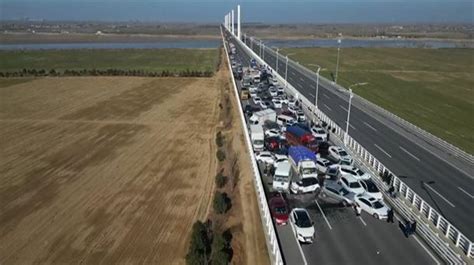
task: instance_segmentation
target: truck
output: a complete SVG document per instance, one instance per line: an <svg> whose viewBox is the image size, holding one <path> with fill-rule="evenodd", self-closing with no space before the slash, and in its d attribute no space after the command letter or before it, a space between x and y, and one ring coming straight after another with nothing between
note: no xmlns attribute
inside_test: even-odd
<svg viewBox="0 0 474 265"><path fill-rule="evenodd" d="M264 147L264 135L263 126L261 125L250 125L250 136L254 152L255 151L263 151Z"/></svg>
<svg viewBox="0 0 474 265"><path fill-rule="evenodd" d="M289 160L292 167L294 171L300 180L305 178L314 177L318 177L316 162L317 157L314 152L303 146L291 146L288 150Z"/></svg>
<svg viewBox="0 0 474 265"><path fill-rule="evenodd" d="M249 119L249 123L253 125L264 125L265 121L269 121L276 122L276 112L272 109L266 109L253 113L253 114Z"/></svg>
<svg viewBox="0 0 474 265"><path fill-rule="evenodd" d="M289 144L294 146L301 145L306 147L315 153L318 152L318 144L315 138L312 134L312 133L307 131L299 126L293 125L294 126L287 127L286 130L285 135L286 133L286 138Z"/></svg>

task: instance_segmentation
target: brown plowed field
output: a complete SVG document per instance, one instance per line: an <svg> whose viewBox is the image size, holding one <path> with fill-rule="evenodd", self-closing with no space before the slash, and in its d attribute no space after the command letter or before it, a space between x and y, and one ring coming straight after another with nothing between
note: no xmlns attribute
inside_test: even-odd
<svg viewBox="0 0 474 265"><path fill-rule="evenodd" d="M218 117L219 91L222 80L219 76L212 78L146 78L112 77L44 78L0 88L0 264L101 264L183 264L192 223L198 219L205 220L212 197L215 172L215 151L214 140Z"/></svg>

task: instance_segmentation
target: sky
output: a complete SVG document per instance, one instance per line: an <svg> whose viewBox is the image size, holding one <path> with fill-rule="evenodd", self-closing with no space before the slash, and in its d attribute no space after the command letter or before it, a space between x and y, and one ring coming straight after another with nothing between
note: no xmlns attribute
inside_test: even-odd
<svg viewBox="0 0 474 265"><path fill-rule="evenodd" d="M281 23L427 23L473 23L474 1L452 0L292 0L244 0L240 1L228 0L134 0L0 0L0 20L6 20L27 18L34 19L83 21L87 20L102 21L133 21L156 22L184 22L215 23L222 22L224 15L237 5L241 4L242 22Z"/></svg>

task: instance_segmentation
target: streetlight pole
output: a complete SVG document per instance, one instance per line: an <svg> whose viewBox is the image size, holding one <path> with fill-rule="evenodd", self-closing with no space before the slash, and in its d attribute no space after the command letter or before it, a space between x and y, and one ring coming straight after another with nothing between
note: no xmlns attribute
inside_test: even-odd
<svg viewBox="0 0 474 265"><path fill-rule="evenodd" d="M260 39L259 52L259 56L262 57L262 42Z"/></svg>
<svg viewBox="0 0 474 265"><path fill-rule="evenodd" d="M285 87L286 89L288 84L287 80L288 66L288 56L286 56L286 62L285 77Z"/></svg>
<svg viewBox="0 0 474 265"><path fill-rule="evenodd" d="M321 69L322 68L318 66L317 73L316 71L317 76L316 85L315 102L315 108L318 108L318 99L319 83L319 73Z"/></svg>
<svg viewBox="0 0 474 265"><path fill-rule="evenodd" d="M346 124L346 128L344 138L344 143L347 144L348 138L348 134L350 118L351 102L353 97L353 93L351 88L355 86L361 86L369 84L366 82L363 83L359 83L353 84L349 86L349 97L347 117Z"/></svg>
<svg viewBox="0 0 474 265"><path fill-rule="evenodd" d="M335 83L337 84L338 73L339 61L340 49L341 43L342 39L341 41L342 34L340 33L339 32L338 41L337 58L336 70L335 79Z"/></svg>
<svg viewBox="0 0 474 265"><path fill-rule="evenodd" d="M277 48L276 51L276 73L278 73L278 56L279 48Z"/></svg>
<svg viewBox="0 0 474 265"><path fill-rule="evenodd" d="M264 59L265 55L265 44L263 44L263 49L262 47L263 53L263 58L262 56L263 61L265 61L265 57Z"/></svg>

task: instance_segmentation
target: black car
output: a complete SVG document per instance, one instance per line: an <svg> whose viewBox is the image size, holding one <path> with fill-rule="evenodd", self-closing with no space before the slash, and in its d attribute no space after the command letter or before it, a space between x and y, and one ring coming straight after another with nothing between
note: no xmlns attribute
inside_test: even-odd
<svg viewBox="0 0 474 265"><path fill-rule="evenodd" d="M260 108L254 107L252 105L248 104L249 105L245 105L244 109L244 113L248 116L250 116L255 112L260 110Z"/></svg>

